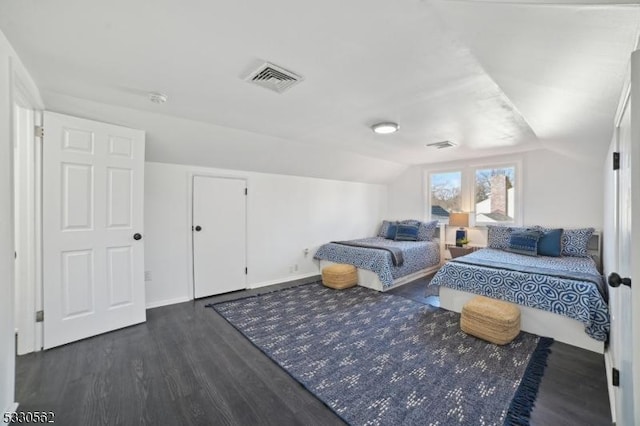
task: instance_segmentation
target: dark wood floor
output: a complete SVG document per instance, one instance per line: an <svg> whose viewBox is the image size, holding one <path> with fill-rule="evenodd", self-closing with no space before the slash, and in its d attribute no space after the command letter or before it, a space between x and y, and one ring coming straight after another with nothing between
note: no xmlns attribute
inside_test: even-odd
<svg viewBox="0 0 640 426"><path fill-rule="evenodd" d="M207 303L263 292L264 288L148 310L146 323L46 351L17 357L16 398L20 403L20 411L51 411L55 413L55 423L62 425L335 425L344 424L337 416L256 348L213 310L204 308ZM554 343L531 421L533 425L611 425L603 356L559 343ZM396 294L422 302L429 301L424 279L394 290Z"/></svg>

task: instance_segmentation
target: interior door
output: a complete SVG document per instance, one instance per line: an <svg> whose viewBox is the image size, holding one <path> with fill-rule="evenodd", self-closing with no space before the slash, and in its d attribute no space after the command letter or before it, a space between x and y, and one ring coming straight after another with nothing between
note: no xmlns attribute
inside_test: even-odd
<svg viewBox="0 0 640 426"><path fill-rule="evenodd" d="M612 362L619 371L619 384L615 391L615 402L616 424L624 425L637 425L640 420L640 352L633 349L640 347L640 293L631 291L632 276L640 277L640 263L636 261L638 256L637 246L640 236L640 172L640 57L638 52L633 52L631 60L630 94L623 103L616 132L619 154L619 167L615 195L617 207L614 219L614 229L617 246L616 261L611 265L617 270L608 272L610 288L610 303L612 320L611 340Z"/></svg>
<svg viewBox="0 0 640 426"><path fill-rule="evenodd" d="M192 204L193 210L193 252L194 296L199 298L246 288L246 181L240 179L194 176Z"/></svg>
<svg viewBox="0 0 640 426"><path fill-rule="evenodd" d="M612 342L614 346L616 367L621 371L620 384L617 390L616 404L617 423L623 425L633 425L633 363L632 356L633 328L631 288L625 285L619 285L611 289L611 313L614 318L612 326ZM618 251L618 263L616 273L623 277L630 277L632 273L631 256L632 209L631 154L632 142L631 125L631 106L629 101L626 106L618 130L618 138L620 158L620 168L618 174L618 226L617 231ZM620 284L614 281L610 280L613 285Z"/></svg>
<svg viewBox="0 0 640 426"><path fill-rule="evenodd" d="M43 275L44 297L44 349L49 348L145 321L144 274L144 248L142 238L143 212L144 135L143 131L48 112L44 113L43 170Z"/></svg>

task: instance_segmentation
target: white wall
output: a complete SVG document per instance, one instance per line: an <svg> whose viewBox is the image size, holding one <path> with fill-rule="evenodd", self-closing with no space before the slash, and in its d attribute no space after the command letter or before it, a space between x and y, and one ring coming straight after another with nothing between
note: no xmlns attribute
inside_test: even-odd
<svg viewBox="0 0 640 426"><path fill-rule="evenodd" d="M247 279L248 287L252 288L319 274L313 255L320 245L332 240L349 239L374 235L381 220L387 215L387 187L383 185L358 183L323 179L206 168L191 166L147 162L145 172L145 270L150 271L152 280L147 282L146 291L147 307L188 300L192 296L190 193L190 181L193 174L241 177L247 179L249 194L247 201L247 258L249 271ZM297 264L298 270L290 273L290 267ZM305 257L303 248L309 248L309 254Z"/></svg>
<svg viewBox="0 0 640 426"><path fill-rule="evenodd" d="M13 179L12 118L11 107L13 103L13 82L15 77L19 77L21 82L32 92L39 97L37 90L31 78L13 49L2 32L0 30L0 101L0 158L0 413L14 409L15 351L14 298L14 256L13 215Z"/></svg>
<svg viewBox="0 0 640 426"><path fill-rule="evenodd" d="M598 229L603 228L603 203L604 185L602 177L602 159L593 164L545 149L541 149L524 153L519 156L498 156L479 159L482 163L503 162L507 159L522 158L523 176L522 188L523 210L523 225L533 225L575 227L593 226ZM434 165L412 167L389 185L389 218L396 219L424 217L427 212L425 205L426 199L423 180L425 170L434 169L444 169L465 166L471 162L453 162ZM479 229L470 229L469 234L470 242L482 245L486 242L485 232Z"/></svg>

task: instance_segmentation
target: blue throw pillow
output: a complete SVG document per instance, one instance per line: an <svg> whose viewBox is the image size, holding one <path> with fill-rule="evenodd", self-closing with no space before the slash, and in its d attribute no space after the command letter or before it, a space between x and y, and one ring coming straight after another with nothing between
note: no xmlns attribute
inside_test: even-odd
<svg viewBox="0 0 640 426"><path fill-rule="evenodd" d="M551 229L543 231L538 242L538 255L560 257L562 253L562 243L563 229Z"/></svg>
<svg viewBox="0 0 640 426"><path fill-rule="evenodd" d="M419 229L419 227L414 225L398 224L397 227L397 231L395 237L395 241L417 241Z"/></svg>
<svg viewBox="0 0 640 426"><path fill-rule="evenodd" d="M418 226L419 227L417 241L431 241L435 234L436 229L440 223L437 221L423 222L418 220L412 219L414 220L404 220L400 222L402 224Z"/></svg>
<svg viewBox="0 0 640 426"><path fill-rule="evenodd" d="M525 230L523 231L516 231L512 232L510 237L508 251L520 254L532 256L537 256L538 252L538 242L540 238L541 232L536 230Z"/></svg>
<svg viewBox="0 0 640 426"><path fill-rule="evenodd" d="M396 223L389 223L386 235L384 237L387 239L395 240L397 232L398 224Z"/></svg>

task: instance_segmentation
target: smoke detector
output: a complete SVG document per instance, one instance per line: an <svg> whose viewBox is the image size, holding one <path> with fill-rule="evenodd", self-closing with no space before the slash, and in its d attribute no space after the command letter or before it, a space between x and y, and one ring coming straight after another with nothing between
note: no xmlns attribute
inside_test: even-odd
<svg viewBox="0 0 640 426"><path fill-rule="evenodd" d="M158 104L162 104L166 102L168 98L166 94L161 93L157 92L150 92L148 95L149 100L154 103Z"/></svg>
<svg viewBox="0 0 640 426"><path fill-rule="evenodd" d="M245 79L245 81L250 82L262 87L269 89L278 93L282 93L303 80L303 77L293 72L271 63L266 62L257 69L250 73Z"/></svg>
<svg viewBox="0 0 640 426"><path fill-rule="evenodd" d="M456 146L455 144L447 140L443 141L432 143L425 145L428 147L434 147L438 149L450 148L451 147Z"/></svg>

